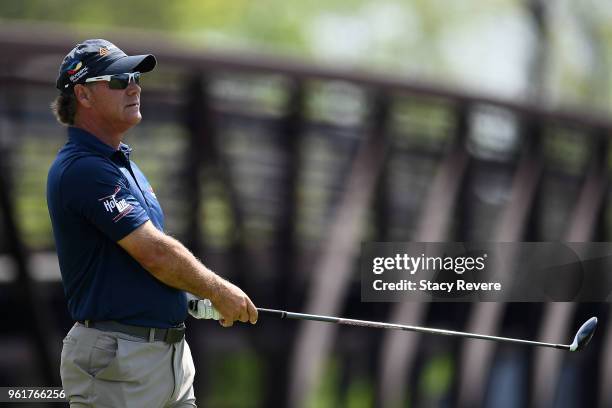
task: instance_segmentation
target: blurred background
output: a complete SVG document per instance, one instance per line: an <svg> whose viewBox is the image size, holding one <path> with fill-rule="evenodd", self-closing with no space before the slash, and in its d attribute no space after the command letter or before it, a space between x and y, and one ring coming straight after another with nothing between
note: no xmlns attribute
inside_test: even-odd
<svg viewBox="0 0 612 408"><path fill-rule="evenodd" d="M361 303L358 264L360 243L366 241L609 241L612 233L610 174L612 3L606 0L477 0L467 1L331 0L326 2L153 0L74 2L58 0L0 1L0 312L0 386L58 386L61 340L72 324L67 312L45 199L46 173L67 132L55 122L48 106L57 93L54 84L61 58L78 42L88 38L107 38L128 53L155 53L159 67L142 79L142 123L125 140L134 148L133 158L147 175L166 214L167 232L180 239L210 267L243 288L258 306L566 343L585 319L597 314L601 325L588 349L578 354L478 341L262 318L256 326L238 325L229 330L207 321L188 321L188 336L197 369L195 388L200 407L612 407L612 330L608 330L609 303ZM504 273L513 273L511 262L496 265ZM603 276L602 285L610 286L611 277Z"/></svg>

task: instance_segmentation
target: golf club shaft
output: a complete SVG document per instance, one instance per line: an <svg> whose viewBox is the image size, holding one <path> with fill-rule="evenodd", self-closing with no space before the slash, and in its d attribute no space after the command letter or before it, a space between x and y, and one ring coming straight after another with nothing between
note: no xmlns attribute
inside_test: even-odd
<svg viewBox="0 0 612 408"><path fill-rule="evenodd" d="M351 319L328 316L282 311L274 309L258 308L258 312L261 314L273 315L277 317L300 320L307 320L324 322L355 326L410 331L422 333L443 335L457 337L469 338L520 344L553 348L566 350L570 350L570 345L557 344L519 339L479 334L448 330L406 325Z"/></svg>

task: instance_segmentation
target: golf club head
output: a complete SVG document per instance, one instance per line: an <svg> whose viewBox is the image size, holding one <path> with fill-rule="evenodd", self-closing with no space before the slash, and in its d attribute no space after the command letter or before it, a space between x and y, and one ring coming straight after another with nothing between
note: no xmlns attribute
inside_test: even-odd
<svg viewBox="0 0 612 408"><path fill-rule="evenodd" d="M583 324L578 330L570 347L570 351L578 351L584 348L588 343L591 339L595 331L598 321L597 317L592 317Z"/></svg>

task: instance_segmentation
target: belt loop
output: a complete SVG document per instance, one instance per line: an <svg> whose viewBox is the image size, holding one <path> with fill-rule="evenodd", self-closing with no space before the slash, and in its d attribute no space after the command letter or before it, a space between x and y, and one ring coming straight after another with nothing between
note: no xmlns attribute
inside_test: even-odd
<svg viewBox="0 0 612 408"><path fill-rule="evenodd" d="M85 327L89 328L90 326L89 327L90 323L90 320L85 320L84 323L85 323Z"/></svg>
<svg viewBox="0 0 612 408"><path fill-rule="evenodd" d="M150 328L149 335L149 342L153 342L155 339L155 328Z"/></svg>

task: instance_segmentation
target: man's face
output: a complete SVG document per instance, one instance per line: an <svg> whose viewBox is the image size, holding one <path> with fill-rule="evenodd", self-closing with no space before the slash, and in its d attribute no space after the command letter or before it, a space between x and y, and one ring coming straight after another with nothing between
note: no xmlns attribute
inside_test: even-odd
<svg viewBox="0 0 612 408"><path fill-rule="evenodd" d="M89 114L93 115L99 120L106 122L108 126L122 132L138 124L142 118L140 111L140 101L141 87L131 80L127 88L123 89L110 89L107 81L100 81L91 83L87 85L89 97Z"/></svg>

